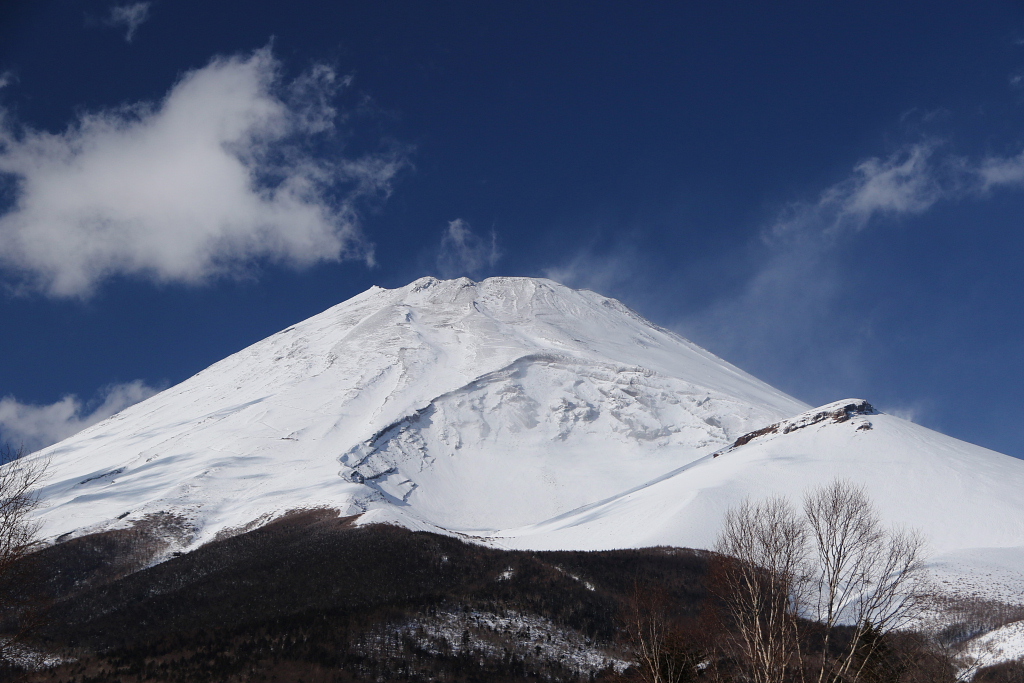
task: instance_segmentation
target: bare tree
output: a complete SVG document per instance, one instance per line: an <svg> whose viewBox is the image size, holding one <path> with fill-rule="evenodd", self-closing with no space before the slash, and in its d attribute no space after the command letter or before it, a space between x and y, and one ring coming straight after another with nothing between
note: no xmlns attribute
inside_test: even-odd
<svg viewBox="0 0 1024 683"><path fill-rule="evenodd" d="M703 659L703 653L691 634L684 633L671 611L670 607L674 601L667 591L660 587L642 584L638 582L634 586L633 593L622 613L625 630L637 659L636 677L644 683L680 683L693 680Z"/></svg>
<svg viewBox="0 0 1024 683"><path fill-rule="evenodd" d="M808 556L808 539L806 526L796 514L789 502L782 498L771 498L759 503L746 501L728 512L715 548L720 557L712 587L721 603L732 628L733 642L740 655L749 679L757 683L777 683L786 679L788 671L799 662L798 618L804 585L803 574Z"/></svg>
<svg viewBox="0 0 1024 683"><path fill-rule="evenodd" d="M887 634L905 627L917 611L924 593L922 560L925 543L920 533L882 527L879 517L863 488L840 480L806 493L801 518L784 498L771 498L759 503L746 501L727 513L715 550L722 555L717 593L729 618L750 679L758 683L775 683L786 679L788 670L804 669L798 618L814 619L822 625L822 654L817 660L816 683L841 681L852 683L861 680L878 664ZM849 640L837 645L833 643L837 625L850 626Z"/></svg>
<svg viewBox="0 0 1024 683"><path fill-rule="evenodd" d="M916 613L922 594L924 538L917 532L884 528L864 489L849 482L838 480L811 491L804 498L805 519L813 550L807 577L817 620L824 625L824 651L817 681L836 680L857 681L874 654L881 636L904 627ZM852 626L853 632L850 640L837 657L829 657L830 640L835 627L841 623Z"/></svg>
<svg viewBox="0 0 1024 683"><path fill-rule="evenodd" d="M25 575L25 558L38 548L39 523L31 518L31 512L39 505L35 490L46 473L47 460L22 458L22 450L15 451L6 446L0 452L0 478L0 612L9 617L9 612L22 607L27 596L23 582ZM0 641L0 662L8 661L16 647L17 635L23 635L16 631Z"/></svg>

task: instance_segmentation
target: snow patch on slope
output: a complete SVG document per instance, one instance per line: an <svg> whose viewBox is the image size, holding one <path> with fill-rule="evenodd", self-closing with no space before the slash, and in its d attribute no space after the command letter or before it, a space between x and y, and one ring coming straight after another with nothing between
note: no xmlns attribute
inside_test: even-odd
<svg viewBox="0 0 1024 683"><path fill-rule="evenodd" d="M960 680L969 681L973 680L978 671L983 668L1024 658L1024 621L1018 621L1001 627L972 639L962 651L962 658L966 665L959 675Z"/></svg>

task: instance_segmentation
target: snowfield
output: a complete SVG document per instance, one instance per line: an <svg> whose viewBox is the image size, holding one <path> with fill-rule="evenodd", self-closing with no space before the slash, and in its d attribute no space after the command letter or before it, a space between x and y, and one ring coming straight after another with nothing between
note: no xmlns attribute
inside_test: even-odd
<svg viewBox="0 0 1024 683"><path fill-rule="evenodd" d="M709 548L726 509L748 496L787 495L797 502L806 490L840 477L865 486L887 522L921 529L931 541L936 582L952 592L1020 602L1024 589L1024 462L932 431L851 399L812 409L676 335L649 323L617 301L538 278L493 278L480 282L423 278L399 289L372 289L241 351L177 385L31 457L50 459L50 476L40 491L43 532L50 541L167 518L177 530L171 550L188 550L222 535L252 528L292 509L328 507L344 515L362 514L361 523L385 522L456 535L499 547L541 549L603 549L665 545Z"/></svg>
<svg viewBox="0 0 1024 683"><path fill-rule="evenodd" d="M725 446L748 431L803 410L807 407L668 331L653 326L616 301L544 280L499 277L482 282L425 278L397 290L375 288L231 356L182 383L31 457L51 458L50 477L42 490L44 535L53 539L124 526L169 513L186 520L180 550L300 507L333 507L345 515L390 508L410 524L480 534L535 523L629 489Z"/></svg>
<svg viewBox="0 0 1024 683"><path fill-rule="evenodd" d="M878 413L864 401L850 399L818 408L779 424L775 430L753 437L749 442L709 455L639 488L537 524L498 533L492 537L508 547L555 548L567 543L587 549L618 548L625 544L711 547L724 511L746 498L780 494L799 504L804 491L839 478L865 485L883 518L893 525L923 529L944 572L954 575L957 566L985 559L986 565L1023 567L1024 521L1024 462L965 443L893 416Z"/></svg>
<svg viewBox="0 0 1024 683"><path fill-rule="evenodd" d="M1019 659L1024 655L1024 622L1019 621L1001 627L972 639L963 653L964 668L960 673L960 680L971 681L981 668Z"/></svg>

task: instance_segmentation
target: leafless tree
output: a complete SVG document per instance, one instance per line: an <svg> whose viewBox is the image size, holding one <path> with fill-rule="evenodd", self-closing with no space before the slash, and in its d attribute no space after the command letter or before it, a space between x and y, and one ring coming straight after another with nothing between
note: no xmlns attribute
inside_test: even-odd
<svg viewBox="0 0 1024 683"><path fill-rule="evenodd" d="M634 587L633 594L623 610L623 618L625 630L637 660L636 677L644 683L679 683L692 680L703 657L691 634L684 633L668 608L674 601L664 588L638 583Z"/></svg>
<svg viewBox="0 0 1024 683"><path fill-rule="evenodd" d="M803 574L808 557L808 538L806 525L797 515L788 501L782 498L772 498L758 503L745 501L728 512L715 548L720 557L712 587L721 603L731 627L732 639L749 678L756 683L778 683L787 679L787 672L799 662L798 618L803 598Z"/></svg>
<svg viewBox="0 0 1024 683"><path fill-rule="evenodd" d="M824 652L817 678L819 682L829 680L857 681L875 651L876 637L903 628L916 613L923 593L923 557L925 541L919 532L884 528L876 511L863 488L846 481L837 480L811 491L804 497L804 515L813 550L807 576L815 617L824 627ZM841 623L851 625L853 630L850 641L836 658L827 656L834 627Z"/></svg>
<svg viewBox="0 0 1024 683"><path fill-rule="evenodd" d="M924 593L923 572L924 538L917 532L885 528L863 488L840 480L806 493L801 517L786 499L778 497L755 503L747 500L727 513L715 550L721 555L714 591L723 605L749 679L758 683L777 683L798 672L803 679L807 663L801 651L800 616L821 623L822 652L810 674L818 683L840 681L851 683L862 680L874 662L885 635L905 627L917 611ZM837 645L832 642L838 625L850 626L849 639Z"/></svg>
<svg viewBox="0 0 1024 683"><path fill-rule="evenodd" d="M5 447L0 452L0 478L0 613L6 614L12 610L22 607L26 597L25 587L22 582L25 575L25 558L37 549L39 525L30 515L39 503L34 492L46 473L47 460L22 458L22 452ZM0 661L8 660L16 646L18 632L0 640Z"/></svg>

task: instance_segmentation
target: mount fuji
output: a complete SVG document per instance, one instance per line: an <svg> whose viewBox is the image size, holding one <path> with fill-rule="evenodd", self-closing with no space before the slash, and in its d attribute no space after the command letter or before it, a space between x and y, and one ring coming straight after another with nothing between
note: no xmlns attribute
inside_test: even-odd
<svg viewBox="0 0 1024 683"><path fill-rule="evenodd" d="M253 528L295 509L330 508L365 523L382 522L456 535L499 547L542 549L604 549L662 545L709 548L726 509L744 498L780 494L798 499L804 490L838 477L863 485L888 523L919 527L931 541L936 572L953 587L982 593L1019 595L1024 587L1024 462L926 429L851 399L813 409L673 333L652 324L613 299L535 278L493 278L480 282L423 278L397 290L376 287L235 354L165 391L30 457L50 461L37 518L50 542L171 518L175 532L166 553L188 551L214 539Z"/></svg>

